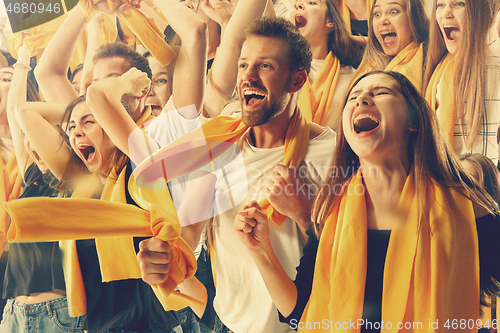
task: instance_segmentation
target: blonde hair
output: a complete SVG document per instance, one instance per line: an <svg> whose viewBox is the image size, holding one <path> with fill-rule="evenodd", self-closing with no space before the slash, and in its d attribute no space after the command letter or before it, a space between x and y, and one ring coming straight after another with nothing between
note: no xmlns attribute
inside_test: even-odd
<svg viewBox="0 0 500 333"><path fill-rule="evenodd" d="M488 56L487 43L488 32L493 21L491 6L488 0L465 0L465 13L466 25L461 27L460 42L455 59L456 70L453 80L455 88L455 108L460 112L458 115L466 126L462 129L467 149L470 149L479 136L485 111L485 102L487 82L484 61ZM430 26L429 37L429 43L423 78L423 92L425 92L434 71L439 63L448 53L441 31L435 18L436 14L436 0L434 0L434 6L432 11L433 21Z"/></svg>

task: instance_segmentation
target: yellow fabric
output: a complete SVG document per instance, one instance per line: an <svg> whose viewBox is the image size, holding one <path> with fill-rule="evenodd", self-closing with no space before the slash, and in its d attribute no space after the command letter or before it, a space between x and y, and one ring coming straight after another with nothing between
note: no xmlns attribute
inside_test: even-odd
<svg viewBox="0 0 500 333"><path fill-rule="evenodd" d="M429 206L423 214L427 219L419 223L418 199L415 194L414 181L411 174L407 180L402 193L394 226L391 233L384 270L382 309L382 320L385 324L381 332L388 331L389 322L394 330L400 322L422 322L422 327L403 331L414 332L442 331L446 320L477 319L479 312L479 271L478 242L472 202L454 190L442 187L429 180ZM362 176L359 171L345 188L345 193L334 205L326 221L319 244L311 296L301 319L304 324L327 321L334 322L332 329L303 329L298 332L335 331L334 323L356 322L362 315L366 278L367 256L367 215ZM359 332L361 327L349 326L341 332ZM432 322L439 321L439 329L431 329L428 321Z"/></svg>
<svg viewBox="0 0 500 333"><path fill-rule="evenodd" d="M173 158L184 161L169 167L168 179L173 179L190 173L206 165L230 147L229 143L235 143L248 128L240 118L235 119L231 117L219 116L202 125L200 128L185 135L153 154L150 160L145 161L134 170L136 181L142 187L148 187L152 186L147 179L154 178L155 170L161 161ZM286 134L284 150L284 165L297 168L304 159L309 144L310 124L298 109L294 114ZM288 218L274 210L265 197L259 203L262 209L275 225L279 226Z"/></svg>
<svg viewBox="0 0 500 333"><path fill-rule="evenodd" d="M456 88L454 84L454 57L452 54L448 53L437 66L430 80L425 93L425 98L431 107L435 112L439 108L439 112L437 115L440 126L448 143L452 145L454 136L455 124L458 118L455 102L455 90ZM440 84L440 88L439 107L437 102L437 88Z"/></svg>
<svg viewBox="0 0 500 333"><path fill-rule="evenodd" d="M423 49L423 44L418 45L416 42L413 42L408 45L396 55L386 67L384 71L395 71L400 73L407 77L418 90L420 90L422 82Z"/></svg>
<svg viewBox="0 0 500 333"><path fill-rule="evenodd" d="M116 15L125 26L123 30L125 34L124 38L129 45L137 37L141 42L151 53L162 66L167 66L176 55L174 51L165 43L163 33L158 27L153 19L146 16L133 6L130 5L125 7L124 11ZM91 17L94 15L96 10L94 5L98 0L80 0L79 5L86 14ZM124 3L129 3L125 0L108 0L108 5L112 11Z"/></svg>
<svg viewBox="0 0 500 333"><path fill-rule="evenodd" d="M341 66L338 58L330 51L324 62L318 75L311 85L310 81L308 77L300 92L298 102L298 106L305 117L309 122L313 122L323 126L325 125L326 117L333 99L340 73ZM335 118L340 118L340 111L339 113Z"/></svg>
<svg viewBox="0 0 500 333"><path fill-rule="evenodd" d="M15 33L6 33L9 51L13 57L17 59L17 50L23 43L32 50L31 56L41 56L42 51L46 47L57 30L69 14L65 14L55 19L40 25ZM84 62L86 47L86 39L83 35L79 37L79 41L70 61L70 67L72 70L79 64Z"/></svg>
<svg viewBox="0 0 500 333"><path fill-rule="evenodd" d="M124 200L123 175L119 177L116 183L108 180L103 191L103 199L109 198L118 202L97 201L90 199L63 199L29 198L5 205L12 218L12 225L8 233L9 241L26 242L97 238L99 260L104 280L109 279L136 278L138 274L135 253L130 251L131 243L122 237L141 236L155 236L169 242L173 246L169 279L160 286L152 286L156 294L166 309L180 309L189 305L200 306L200 303L184 295L173 292L175 286L193 275L196 269L196 262L189 247L180 237L180 226L175 208L166 187L166 181L191 172L205 165L206 161L191 149L199 143L205 151L208 142L209 159L221 155L229 146L226 142L234 143L248 128L241 120L228 117L218 117L203 125L198 131L189 133L160 151L138 166L131 177L128 185L130 195L144 210L119 202ZM309 124L298 110L294 115L286 135L284 165L298 167L305 156L309 141ZM184 163L177 163L179 168L167 176L162 154L179 153L186 152ZM286 218L273 210L272 206L264 199L260 204L268 216L279 226ZM161 168L160 174L150 178L148 166L156 160ZM72 316L81 314L74 303L69 312ZM81 298L84 293L82 284L78 294ZM91 190L82 191L78 189L76 196L85 191L89 195ZM114 237L101 244L101 238ZM201 134L200 140L191 140ZM78 272L75 267L70 272ZM136 176L142 177L138 182ZM84 305L80 299L80 306ZM72 222L69 226L67 220Z"/></svg>
<svg viewBox="0 0 500 333"><path fill-rule="evenodd" d="M1 157L1 150L0 153L0 172L2 173L2 177L0 177L0 202L4 203L13 200L17 199L22 193L22 179L21 174L18 167L17 160L14 153L11 157L5 166ZM2 241L6 242L5 238L10 225L10 218L7 212L5 210L1 215L0 233L2 237Z"/></svg>
<svg viewBox="0 0 500 333"><path fill-rule="evenodd" d="M338 0L338 7L340 11L342 17L348 28L348 31L351 32L351 23L350 10L346 3L345 4L345 0ZM367 22L369 19L371 10L374 0L366 0L367 14Z"/></svg>

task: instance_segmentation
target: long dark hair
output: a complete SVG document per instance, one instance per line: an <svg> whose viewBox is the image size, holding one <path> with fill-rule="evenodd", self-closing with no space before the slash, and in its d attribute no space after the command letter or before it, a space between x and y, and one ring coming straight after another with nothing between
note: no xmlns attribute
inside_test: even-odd
<svg viewBox="0 0 500 333"><path fill-rule="evenodd" d="M82 95L70 102L65 111L61 120L61 124L67 124L64 128L60 126L60 134L63 139L60 145L67 144L73 152L68 162L64 168L59 178L60 182L55 188L59 190L67 190L74 184L76 177L82 174L88 174L89 172L85 164L72 149L67 134L69 127L69 122L74 108L79 104L86 101L86 95ZM116 147L110 159L110 167L105 173L113 180L117 179L120 173L127 164L129 160L128 156L126 155L117 148ZM105 133L103 129L103 136Z"/></svg>
<svg viewBox="0 0 500 333"><path fill-rule="evenodd" d="M331 20L334 27L328 36L328 50L332 52L339 60L341 64L347 66L358 67L362 59L364 50L362 45L353 39L344 21L341 16L336 0L326 0L327 9L326 18Z"/></svg>
<svg viewBox="0 0 500 333"><path fill-rule="evenodd" d="M412 131L409 138L408 149L408 155L414 178L417 197L419 198L420 224L425 218L422 213L427 211L428 200L427 183L431 179L444 186L455 189L492 213L497 212L497 204L491 198L463 168L444 139L440 130L436 116L431 110L427 103L410 81L402 74L395 72L373 71L366 74L357 79L348 92L344 105L347 103L347 98L355 86L364 78L372 75L383 74L391 77L397 81L407 102L411 124L418 131ZM332 193L331 189L338 189L343 187L360 166L359 159L350 146L345 137L343 130L342 123L338 123L337 132L337 145L331 165L342 171L333 175L329 174L329 178L325 180L323 187L317 196L313 205L312 216L316 232L319 238L327 217L336 200L340 199L343 193Z"/></svg>

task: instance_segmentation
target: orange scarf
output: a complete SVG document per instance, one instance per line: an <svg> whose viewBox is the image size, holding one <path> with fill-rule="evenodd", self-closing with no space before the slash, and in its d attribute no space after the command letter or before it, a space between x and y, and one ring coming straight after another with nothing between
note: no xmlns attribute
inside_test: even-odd
<svg viewBox="0 0 500 333"><path fill-rule="evenodd" d="M298 106L305 117L307 121L316 123L322 126L325 126L326 116L332 102L340 74L341 67L339 59L330 52L329 52L315 81L311 84L308 77L300 92L298 102ZM334 116L334 119L339 119L341 109L338 110L338 115Z"/></svg>
<svg viewBox="0 0 500 333"><path fill-rule="evenodd" d="M351 32L351 21L350 10L346 3L345 4L345 0L338 0L338 7L340 11L342 17L347 26L349 32ZM370 16L371 10L374 0L366 0L367 14L367 21L369 20Z"/></svg>
<svg viewBox="0 0 500 333"><path fill-rule="evenodd" d="M455 103L454 66L454 58L453 54L448 53L436 67L430 80L425 93L425 98L430 105L431 108L435 111L439 108L437 115L439 123L449 144L453 145L454 132L455 128L455 124L458 119ZM439 106L437 102L437 88L440 83L440 87Z"/></svg>
<svg viewBox="0 0 500 333"><path fill-rule="evenodd" d="M403 331L418 332L442 331L446 320L477 319L479 312L479 275L478 242L472 203L457 191L429 182L428 187L431 205L424 215L429 219L419 224L418 198L415 194L413 175L409 175L401 195L398 218L392 230L385 263L382 305L382 320L385 324L380 332L389 331L389 324L394 329L401 323L423 323L420 327ZM367 238L366 205L362 176L358 171L346 186L346 193L336 201L323 229L318 250L311 296L301 319L301 331L336 331L335 324L347 323L342 332L359 332L361 327L348 325L361 319L364 299L367 261ZM316 322L323 323L325 319L334 324L323 329L306 329ZM429 324L438 321L439 329L430 328Z"/></svg>
<svg viewBox="0 0 500 333"><path fill-rule="evenodd" d="M398 72L402 74L409 79L419 91L422 83L423 48L423 44L418 45L416 42L413 42L408 45L396 55L386 67L384 71L394 71Z"/></svg>
<svg viewBox="0 0 500 333"><path fill-rule="evenodd" d="M2 173L2 177L0 177L0 202L4 203L13 200L17 199L22 193L22 184L23 180L18 166L17 161L15 154L12 154L7 164L5 166L1 157L1 150L0 153L0 172ZM10 217L6 211L1 215L0 228L0 233L4 241L6 241L5 238L8 229L10 225Z"/></svg>

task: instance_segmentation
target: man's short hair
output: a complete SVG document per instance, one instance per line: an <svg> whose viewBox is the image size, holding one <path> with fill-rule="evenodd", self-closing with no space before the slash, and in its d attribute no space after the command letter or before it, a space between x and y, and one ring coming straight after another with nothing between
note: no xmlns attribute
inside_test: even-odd
<svg viewBox="0 0 500 333"><path fill-rule="evenodd" d="M310 43L290 21L280 17L275 17L267 16L254 20L246 29L246 37L255 36L262 36L275 38L283 40L287 44L289 49L290 67L291 71L299 70L297 71L305 70L309 74L312 59L312 55Z"/></svg>
<svg viewBox="0 0 500 333"><path fill-rule="evenodd" d="M145 72L150 80L152 79L152 72L147 59L143 56L125 44L120 42L116 42L109 44L101 45L97 50L92 60L93 60L94 64L98 62L101 59L115 57L120 57L126 59L130 64L131 68L133 67L143 72Z"/></svg>

